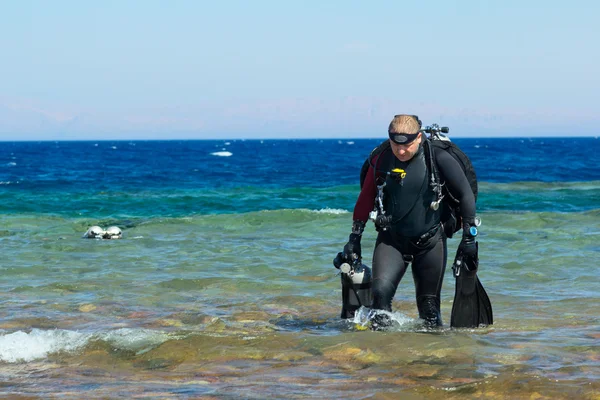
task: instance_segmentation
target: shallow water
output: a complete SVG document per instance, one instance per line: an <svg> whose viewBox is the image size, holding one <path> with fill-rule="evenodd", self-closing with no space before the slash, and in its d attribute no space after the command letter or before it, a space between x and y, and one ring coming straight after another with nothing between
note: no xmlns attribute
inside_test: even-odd
<svg viewBox="0 0 600 400"><path fill-rule="evenodd" d="M442 399L459 395L522 398L538 395L550 398L592 398L600 388L600 341L598 279L600 219L597 211L577 213L482 213L480 277L494 305L495 326L473 330L452 330L447 327L453 294L453 276L446 274L442 308L446 328L436 332L424 332L417 318L412 281L404 278L393 305L399 325L391 332L359 331L353 323L339 320L341 289L331 259L342 244L350 214L340 211L279 210L239 214L147 219L124 229L123 240L92 240L79 238L91 221L69 217L3 216L3 266L0 351L1 392L45 397L51 395L98 397L187 397L202 396L256 398L346 397L350 398L410 396ZM375 234L371 228L364 238L364 255L371 252Z"/></svg>

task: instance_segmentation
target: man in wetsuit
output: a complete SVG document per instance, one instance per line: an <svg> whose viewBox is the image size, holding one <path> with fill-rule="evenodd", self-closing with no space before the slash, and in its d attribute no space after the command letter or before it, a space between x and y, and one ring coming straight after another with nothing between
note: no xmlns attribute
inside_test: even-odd
<svg viewBox="0 0 600 400"><path fill-rule="evenodd" d="M416 301L420 317L429 326L441 326L440 296L447 258L447 238L441 222L442 207L433 206L437 198L431 185L431 175L428 170L423 143L427 138L420 131L422 125L415 115L396 115L388 128L390 148L376 156L370 166L354 209L352 232L342 254L344 259L351 260L361 256L361 237L378 192L377 186L385 183L383 191L383 205L388 219L377 226L378 233L373 256L373 300L372 309L391 311L392 300L409 263L412 263L412 272L416 289ZM447 152L432 146L434 161L437 165L441 181L459 202L464 235L458 249L468 256L476 254L477 250L475 239L470 233L470 229L475 223L475 198L465 174L456 160ZM372 329L382 329L390 323L386 314L376 314L372 321Z"/></svg>

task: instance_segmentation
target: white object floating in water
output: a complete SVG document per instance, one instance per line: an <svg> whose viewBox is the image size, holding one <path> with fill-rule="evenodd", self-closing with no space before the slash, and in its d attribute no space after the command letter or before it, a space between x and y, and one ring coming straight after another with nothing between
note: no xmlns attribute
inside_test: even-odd
<svg viewBox="0 0 600 400"><path fill-rule="evenodd" d="M228 151L217 151L219 152L214 152L210 154L216 156L227 157L232 156L232 153Z"/></svg>
<svg viewBox="0 0 600 400"><path fill-rule="evenodd" d="M120 239L122 236L122 232L120 228L116 226L112 226L108 228L107 228L105 232L104 231L103 239Z"/></svg>
<svg viewBox="0 0 600 400"><path fill-rule="evenodd" d="M348 141L347 144L349 145L353 145L354 143L354 141Z"/></svg>
<svg viewBox="0 0 600 400"><path fill-rule="evenodd" d="M83 238L102 238L102 237L105 233L105 232L101 227L97 226L91 226L86 232L83 236Z"/></svg>
<svg viewBox="0 0 600 400"><path fill-rule="evenodd" d="M86 232L83 236L83 238L100 239L120 239L122 236L122 232L120 228L116 226L111 226L105 230L99 226L91 226Z"/></svg>

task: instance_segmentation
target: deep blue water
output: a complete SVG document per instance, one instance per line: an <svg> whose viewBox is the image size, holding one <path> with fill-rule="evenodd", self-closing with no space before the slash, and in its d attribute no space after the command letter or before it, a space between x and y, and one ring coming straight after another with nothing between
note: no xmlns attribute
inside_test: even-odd
<svg viewBox="0 0 600 400"><path fill-rule="evenodd" d="M11 214L20 212L92 214L96 216L121 215L177 215L242 212L276 209L325 207L351 209L356 198L360 168L366 156L382 140L374 139L330 140L113 141L43 142L0 142L0 211ZM597 208L600 201L600 174L597 167L600 163L600 140L593 138L560 139L556 138L454 139L471 158L479 179L483 183L479 203L480 210L581 211Z"/></svg>

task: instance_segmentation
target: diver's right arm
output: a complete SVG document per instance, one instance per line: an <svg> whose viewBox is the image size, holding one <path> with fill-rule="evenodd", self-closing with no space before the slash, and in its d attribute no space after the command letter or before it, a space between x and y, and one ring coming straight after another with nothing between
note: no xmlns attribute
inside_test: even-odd
<svg viewBox="0 0 600 400"><path fill-rule="evenodd" d="M377 192L375 182L373 166L369 166L362 188L354 208L352 229L348 242L344 247L342 255L349 263L361 257L361 240L362 234L370 213L373 209L375 199Z"/></svg>
<svg viewBox="0 0 600 400"><path fill-rule="evenodd" d="M374 175L374 170L372 166L369 166L363 185L354 208L352 230L348 242L344 247L342 252L338 253L333 262L334 266L339 269L343 262L352 262L361 257L361 246L360 242L364 228L370 213L373 209L375 199L377 192Z"/></svg>
<svg viewBox="0 0 600 400"><path fill-rule="evenodd" d="M377 191L374 174L374 169L372 165L370 165L366 174L364 182L356 203L354 208L353 217L353 221L361 221L365 225L368 219L370 212L373 211L375 199L377 195ZM375 157L372 163L376 165L377 157Z"/></svg>

